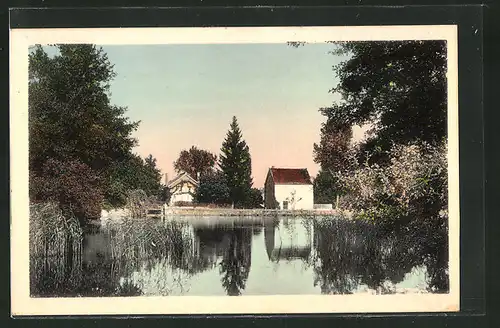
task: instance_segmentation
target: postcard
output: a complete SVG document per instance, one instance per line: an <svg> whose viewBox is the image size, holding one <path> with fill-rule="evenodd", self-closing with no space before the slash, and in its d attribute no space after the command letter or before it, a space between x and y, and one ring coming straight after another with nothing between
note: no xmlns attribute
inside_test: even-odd
<svg viewBox="0 0 500 328"><path fill-rule="evenodd" d="M456 26L164 28L12 29L10 54L11 216L11 297L12 315L89 315L214 314L455 312L460 310L459 249L458 102L457 26Z"/></svg>

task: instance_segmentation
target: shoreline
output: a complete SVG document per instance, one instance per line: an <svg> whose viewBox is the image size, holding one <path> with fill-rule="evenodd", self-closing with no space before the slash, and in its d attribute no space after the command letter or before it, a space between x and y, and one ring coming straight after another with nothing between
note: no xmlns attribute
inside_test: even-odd
<svg viewBox="0 0 500 328"><path fill-rule="evenodd" d="M266 209L242 209L220 208L194 207L155 207L148 210L146 215L141 218L162 218L185 217L208 218L221 217L244 218L253 217L257 218L282 217L310 217L335 216L347 218L351 217L352 213L344 210L328 209L294 210ZM126 209L115 209L108 211L102 210L100 221L102 221L122 218L130 216L130 212Z"/></svg>
<svg viewBox="0 0 500 328"><path fill-rule="evenodd" d="M341 211L329 209L327 210L322 209L304 210L288 210L266 209L238 209L216 208L165 208L164 215L165 217L174 216L183 216L206 217L212 217L216 216L225 217L270 217L277 216L281 217L318 216L322 216L326 215L330 216L334 215L338 216L347 214Z"/></svg>

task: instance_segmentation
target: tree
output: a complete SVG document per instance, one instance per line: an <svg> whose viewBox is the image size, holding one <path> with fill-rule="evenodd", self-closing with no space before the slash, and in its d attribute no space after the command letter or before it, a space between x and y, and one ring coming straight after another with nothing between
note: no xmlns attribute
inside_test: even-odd
<svg viewBox="0 0 500 328"><path fill-rule="evenodd" d="M215 171L213 172L207 172L201 175L198 188L197 189L195 197L198 203L202 203L221 204L225 204L229 203L230 192L227 183L225 175L219 171Z"/></svg>
<svg viewBox="0 0 500 328"><path fill-rule="evenodd" d="M314 145L314 159L321 167L323 174L314 189L320 190L320 197L342 193L342 188L333 181L329 186L326 180L340 173L344 174L355 169L359 162L363 163L368 160L384 166L389 164L390 152L394 144L406 145L416 142L438 146L446 136L446 43L441 41L385 41L381 42L334 42L335 49L331 54L346 56L346 60L334 67L334 71L339 80L339 84L330 91L341 96L341 100L334 103L329 107L319 109L327 120L322 124L320 142ZM371 125L366 139L360 142L356 147L352 147L352 127L356 126ZM353 162L352 154L357 157Z"/></svg>
<svg viewBox="0 0 500 328"><path fill-rule="evenodd" d="M138 122L130 122L124 115L126 109L112 105L108 98L109 83L115 76L113 68L105 53L93 45L57 45L58 54L50 58L41 46L36 46L29 56L29 111L30 145L30 169L36 171L41 169L47 157L61 160L76 159L101 173L113 162L122 160L138 142L130 135L138 128Z"/></svg>
<svg viewBox="0 0 500 328"><path fill-rule="evenodd" d="M342 125L329 119L324 123L322 123L320 144L314 144L313 151L314 161L319 164L323 170L333 172L340 172L348 170L350 165L349 156L351 149L352 127L348 125Z"/></svg>
<svg viewBox="0 0 500 328"><path fill-rule="evenodd" d="M120 187L120 180L110 184L110 177L116 165L130 159L132 149L138 143L131 134L137 129L139 122L132 122L124 116L126 108L111 105L108 94L110 83L115 76L112 66L105 53L94 45L61 45L54 46L58 53L50 57L40 45L30 48L29 61L29 169L33 178L30 182L30 189L38 190L46 184L56 186L65 184L61 175L48 173L56 166L72 168L81 167L83 175L90 176L90 172L98 180L86 185L86 179L81 180L82 188L75 188L73 192L79 192L83 194L59 198L62 207L76 209L75 205L78 199L87 199L92 211L83 210L78 212L83 216L94 215L100 205L100 197L87 197L90 190L108 198ZM47 200L42 192L37 196L39 201ZM75 168L73 174L79 174Z"/></svg>
<svg viewBox="0 0 500 328"><path fill-rule="evenodd" d="M239 207L244 206L249 196L253 184L251 174L251 158L248 145L246 143L242 138L242 134L235 116L233 116L232 123L230 124L230 128L222 145L220 158L219 159L219 165L226 178L230 192L230 198L233 204Z"/></svg>
<svg viewBox="0 0 500 328"><path fill-rule="evenodd" d="M328 139L338 131L338 127L350 127L357 125L371 124L372 128L366 141L359 146L361 154L377 152L380 156L371 156L374 161L385 159L393 144L409 144L413 142L423 142L438 146L446 136L447 87L446 78L446 43L442 41L381 41L377 42L336 42L337 50L332 52L337 55L346 55L350 58L334 68L340 83L330 91L341 95L342 99L331 106L320 110L327 119L326 127L322 132L322 141Z"/></svg>
<svg viewBox="0 0 500 328"><path fill-rule="evenodd" d="M217 160L217 156L213 154L208 151L193 146L188 150L182 150L179 155L179 157L174 163L174 168L178 173L182 171L186 172L194 178L198 179L201 174L211 171L214 167Z"/></svg>
<svg viewBox="0 0 500 328"><path fill-rule="evenodd" d="M156 166L156 160L151 154L143 160L140 156L134 154L130 154L127 159L112 165L108 171L106 194L106 198L109 203L116 206L124 206L127 200L127 195L130 190L141 190L145 192L147 196L152 196L165 197L166 195L162 196L161 175L160 171Z"/></svg>
<svg viewBox="0 0 500 328"><path fill-rule="evenodd" d="M74 160L64 162L53 159L48 159L44 164L41 172L30 172L30 200L34 202L56 202L60 207L64 215L69 216L73 214L81 221L88 218L99 218L101 213L101 205L103 198L101 193L99 177L87 165Z"/></svg>
<svg viewBox="0 0 500 328"><path fill-rule="evenodd" d="M157 167L157 163L156 165L157 160L151 154L145 158L143 170L144 177L143 184L144 184L142 188L148 196L160 196L161 186L161 180L162 176L161 171Z"/></svg>
<svg viewBox="0 0 500 328"><path fill-rule="evenodd" d="M338 177L329 171L320 170L317 175L315 179L313 184L314 192L314 203L321 204L332 204L336 201L336 197L342 195L345 189L340 182Z"/></svg>
<svg viewBox="0 0 500 328"><path fill-rule="evenodd" d="M264 202L261 190L257 188L251 188L248 194L246 201L244 205L248 208L262 208Z"/></svg>

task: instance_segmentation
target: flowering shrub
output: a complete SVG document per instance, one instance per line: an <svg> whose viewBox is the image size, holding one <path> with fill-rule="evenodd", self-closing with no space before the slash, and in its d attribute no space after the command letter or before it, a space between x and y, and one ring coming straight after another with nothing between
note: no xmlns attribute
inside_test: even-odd
<svg viewBox="0 0 500 328"><path fill-rule="evenodd" d="M339 179L348 193L342 200L342 206L358 212L360 217L387 220L424 215L429 216L447 216L447 153L446 144L438 147L425 144L398 145L393 147L390 153L390 161L388 165L383 167L376 164L357 164L358 169L342 174L338 174Z"/></svg>

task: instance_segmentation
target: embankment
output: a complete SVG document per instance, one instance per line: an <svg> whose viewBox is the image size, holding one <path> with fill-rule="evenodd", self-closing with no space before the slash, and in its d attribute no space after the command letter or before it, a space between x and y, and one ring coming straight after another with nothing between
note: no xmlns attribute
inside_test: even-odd
<svg viewBox="0 0 500 328"><path fill-rule="evenodd" d="M317 210L283 210L261 209L234 209L222 208L176 207L167 207L165 210L165 216L175 216L206 217L271 217L275 216L284 217L310 217L340 215L346 215L347 213L336 210L329 209L325 210L315 209Z"/></svg>

